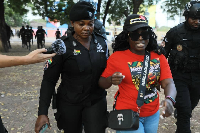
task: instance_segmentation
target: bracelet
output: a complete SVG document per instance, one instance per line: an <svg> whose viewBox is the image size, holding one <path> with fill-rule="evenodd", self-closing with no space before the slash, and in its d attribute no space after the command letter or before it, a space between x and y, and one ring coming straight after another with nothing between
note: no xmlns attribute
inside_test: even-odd
<svg viewBox="0 0 200 133"><path fill-rule="evenodd" d="M168 99L172 101L173 105L175 105L176 101L170 96L166 96L166 99Z"/></svg>

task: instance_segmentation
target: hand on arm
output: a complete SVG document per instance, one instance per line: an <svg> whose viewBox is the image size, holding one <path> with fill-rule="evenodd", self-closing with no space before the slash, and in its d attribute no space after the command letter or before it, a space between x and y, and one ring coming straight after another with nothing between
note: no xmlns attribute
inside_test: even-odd
<svg viewBox="0 0 200 133"><path fill-rule="evenodd" d="M173 105L176 103L172 102L174 101L166 97L170 97L175 100L177 92L175 86L173 79L165 79L161 81L161 86L164 90L165 98L166 96L165 100L161 101L161 106L159 106L164 108L164 112L161 112L161 115L164 117L168 117L172 114L173 110Z"/></svg>
<svg viewBox="0 0 200 133"><path fill-rule="evenodd" d="M113 75L106 78L102 77L100 77L99 82L100 87L104 89L108 89L112 84L114 85L118 85L123 81L121 80L125 78L124 74L123 76L122 73L118 72L115 72Z"/></svg>

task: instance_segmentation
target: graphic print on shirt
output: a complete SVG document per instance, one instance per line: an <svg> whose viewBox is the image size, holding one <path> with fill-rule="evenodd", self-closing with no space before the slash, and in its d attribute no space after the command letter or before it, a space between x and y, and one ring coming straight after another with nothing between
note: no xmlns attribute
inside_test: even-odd
<svg viewBox="0 0 200 133"><path fill-rule="evenodd" d="M147 81L146 88L147 88L145 93L144 102L145 103L147 104L152 102L158 97L156 88L155 87L157 84L159 80L160 76L160 62L159 58L156 58L150 61L150 67ZM128 65L131 73L132 79L132 81L138 91L139 89L140 81L142 72L143 62L136 61L134 62L128 62Z"/></svg>

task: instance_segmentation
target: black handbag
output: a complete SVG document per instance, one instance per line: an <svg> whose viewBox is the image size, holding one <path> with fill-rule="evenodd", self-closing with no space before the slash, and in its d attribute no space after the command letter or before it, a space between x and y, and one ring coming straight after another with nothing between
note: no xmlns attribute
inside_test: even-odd
<svg viewBox="0 0 200 133"><path fill-rule="evenodd" d="M116 95L113 107L113 111L110 112L108 118L108 127L115 130L137 130L139 127L139 115L141 106L144 104L144 99L146 87L147 79L149 70L150 62L150 53L146 51L145 50L145 55L143 64L142 73L141 79L140 82L139 90L137 99L138 111L136 112L130 109L118 110L115 109L116 103L117 98L120 93L118 89L118 94Z"/></svg>

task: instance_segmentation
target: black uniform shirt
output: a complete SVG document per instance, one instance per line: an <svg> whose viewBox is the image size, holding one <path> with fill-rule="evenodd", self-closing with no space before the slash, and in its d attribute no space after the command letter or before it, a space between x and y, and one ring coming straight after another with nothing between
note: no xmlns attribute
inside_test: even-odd
<svg viewBox="0 0 200 133"><path fill-rule="evenodd" d="M49 60L48 67L44 72L40 93L39 110L38 115L43 115L41 114L47 115L49 106L51 101L51 98L54 92L56 84L61 74L61 83L58 90L58 95L59 99L65 100L68 104L88 104L92 105L97 100L106 96L106 91L98 86L98 81L102 72L105 68L107 59L106 55L107 51L107 45L105 41L101 36L92 34L94 35L91 41L89 50L87 49L81 44L70 34L67 39L64 40L66 47L66 53L63 55L57 55L52 58L52 62Z"/></svg>
<svg viewBox="0 0 200 133"><path fill-rule="evenodd" d="M199 39L200 33L200 29L194 30L191 29L186 22L180 24L179 25L174 27L168 31L164 39L165 43L165 48L166 52L165 56L173 59L169 59L169 63L172 70L173 70L172 67L177 64L178 68L179 66L178 70L191 68L191 66L194 66L199 67L198 60L200 60L196 57L200 57L200 37Z"/></svg>

